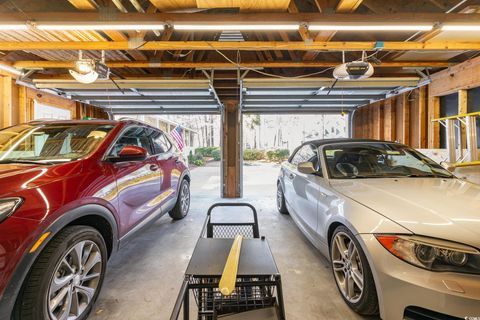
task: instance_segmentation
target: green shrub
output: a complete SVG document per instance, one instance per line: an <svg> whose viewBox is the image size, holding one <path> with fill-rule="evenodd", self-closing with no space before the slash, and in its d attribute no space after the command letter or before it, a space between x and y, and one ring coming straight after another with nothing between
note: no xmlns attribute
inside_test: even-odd
<svg viewBox="0 0 480 320"><path fill-rule="evenodd" d="M200 147L195 149L195 153L196 155L200 155L204 157L213 157L213 153L218 150L219 150L219 147Z"/></svg>
<svg viewBox="0 0 480 320"><path fill-rule="evenodd" d="M243 158L245 160L261 160L265 158L265 153L263 150L253 149L246 149L245 151L244 149Z"/></svg>
<svg viewBox="0 0 480 320"><path fill-rule="evenodd" d="M193 165L198 166L202 166L206 163L205 162L203 159L203 158L201 159L196 159L191 162Z"/></svg>
<svg viewBox="0 0 480 320"><path fill-rule="evenodd" d="M213 150L211 154L211 155L215 161L220 161L221 159L221 152L219 148L218 148L214 150Z"/></svg>
<svg viewBox="0 0 480 320"><path fill-rule="evenodd" d="M277 150L273 150L267 151L266 155L268 160L271 161L280 162L286 160L289 156L289 150L287 149L275 149Z"/></svg>
<svg viewBox="0 0 480 320"><path fill-rule="evenodd" d="M205 162L202 155L198 154L193 155L191 151L188 157L189 163L198 166L202 166L206 163Z"/></svg>

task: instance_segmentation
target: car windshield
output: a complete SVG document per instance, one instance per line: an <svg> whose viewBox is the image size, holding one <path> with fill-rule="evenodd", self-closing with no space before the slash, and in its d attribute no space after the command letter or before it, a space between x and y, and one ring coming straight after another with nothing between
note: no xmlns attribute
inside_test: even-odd
<svg viewBox="0 0 480 320"><path fill-rule="evenodd" d="M397 144L381 143L353 143L345 145L330 145L323 148L329 174L332 179L376 178L407 177L432 177L453 178L452 174L437 163L411 148Z"/></svg>
<svg viewBox="0 0 480 320"><path fill-rule="evenodd" d="M41 163L48 164L60 162L67 162L81 158L92 152L103 140L108 133L113 127L112 125L86 124L77 124L24 124L7 128L0 130L0 163Z"/></svg>

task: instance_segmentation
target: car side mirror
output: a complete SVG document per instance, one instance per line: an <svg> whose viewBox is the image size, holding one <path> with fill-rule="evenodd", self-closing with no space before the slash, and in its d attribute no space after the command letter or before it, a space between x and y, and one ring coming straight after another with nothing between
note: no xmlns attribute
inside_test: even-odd
<svg viewBox="0 0 480 320"><path fill-rule="evenodd" d="M112 162L116 162L137 161L141 161L147 158L147 150L141 147L131 145L127 145L122 148L119 153L117 157L110 157L108 160Z"/></svg>
<svg viewBox="0 0 480 320"><path fill-rule="evenodd" d="M300 173L308 174L312 174L316 173L316 171L314 167L312 162L306 161L308 162L302 162L298 164L297 168Z"/></svg>

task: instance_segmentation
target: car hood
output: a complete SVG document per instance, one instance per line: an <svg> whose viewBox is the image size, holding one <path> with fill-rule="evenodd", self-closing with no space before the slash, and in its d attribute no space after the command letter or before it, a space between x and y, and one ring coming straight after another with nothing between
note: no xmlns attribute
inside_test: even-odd
<svg viewBox="0 0 480 320"><path fill-rule="evenodd" d="M480 186L460 179L422 178L374 178L376 179L342 180L334 180L330 183L336 191L358 202L401 225L416 234L444 239L468 244L480 248Z"/></svg>
<svg viewBox="0 0 480 320"><path fill-rule="evenodd" d="M14 194L23 189L34 188L67 176L75 172L78 172L81 166L77 163L65 163L53 165L18 164L0 164L0 197L9 196L10 194Z"/></svg>

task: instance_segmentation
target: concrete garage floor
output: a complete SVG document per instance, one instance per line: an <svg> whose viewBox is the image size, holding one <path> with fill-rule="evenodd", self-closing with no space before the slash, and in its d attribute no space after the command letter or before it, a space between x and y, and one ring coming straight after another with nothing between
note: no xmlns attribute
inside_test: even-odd
<svg viewBox="0 0 480 320"><path fill-rule="evenodd" d="M222 201L219 195L220 172L218 163L210 163L208 166L192 170L192 198L190 214L183 220L174 222L167 216L163 217L133 240L110 260L104 286L90 319L169 319L175 301L191 254L200 232L208 207L215 202ZM258 163L244 166L244 197L241 201L249 202L256 207L259 215L260 233L267 237L282 276L287 316L288 320L339 319L363 319L348 308L337 291L327 260L320 255L300 232L289 217L277 213L275 202L275 184L279 165Z"/></svg>

